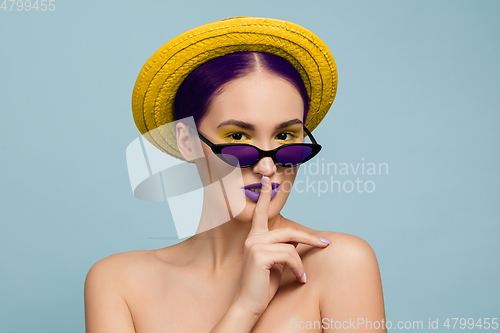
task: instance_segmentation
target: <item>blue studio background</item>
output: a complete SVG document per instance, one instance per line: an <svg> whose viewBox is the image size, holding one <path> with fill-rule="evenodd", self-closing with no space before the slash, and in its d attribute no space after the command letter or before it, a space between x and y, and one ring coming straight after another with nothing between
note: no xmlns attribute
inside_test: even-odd
<svg viewBox="0 0 500 333"><path fill-rule="evenodd" d="M500 2L496 1L204 1L54 1L55 11L18 11L15 5L0 9L0 106L1 110L0 201L0 332L84 332L83 286L86 274L95 262L116 252L161 248L179 241L166 203L138 201L131 192L124 150L139 134L131 117L131 92L142 65L166 41L191 28L223 18L243 15L285 19L304 26L316 33L330 48L338 65L339 83L337 97L329 114L313 134L324 149L315 162L320 170L306 169L297 179L312 184L307 192L291 194L283 215L312 228L355 234L369 242L377 254L383 282L387 321L423 321L426 332L429 318L443 322L447 317L470 318L500 317L499 257L499 158L500 120L498 90L500 86ZM321 172L321 165L347 163L349 172ZM376 175L354 170L379 163L383 167ZM350 187L362 181L360 191Z"/></svg>

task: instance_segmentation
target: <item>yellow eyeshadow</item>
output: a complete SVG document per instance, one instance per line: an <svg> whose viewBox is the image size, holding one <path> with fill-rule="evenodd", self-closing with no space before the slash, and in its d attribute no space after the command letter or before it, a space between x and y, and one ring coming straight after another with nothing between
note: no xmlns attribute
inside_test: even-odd
<svg viewBox="0 0 500 333"><path fill-rule="evenodd" d="M284 130L277 132L275 135L275 137L281 134L286 134L289 139L287 140L281 140L277 139L278 141L287 143L291 143L297 141L300 135L300 133L299 131L291 130Z"/></svg>
<svg viewBox="0 0 500 333"><path fill-rule="evenodd" d="M241 133L244 139L245 137L250 139L250 135L244 131L238 128L232 128L234 129L228 128L223 129L225 130L221 130L216 132L217 136L221 139L221 142L236 143L246 143L252 141L249 139L235 140L231 138L231 135L237 133Z"/></svg>
<svg viewBox="0 0 500 333"><path fill-rule="evenodd" d="M243 129L238 127L228 126L220 129L216 132L217 137L219 138L218 143L252 143L252 135ZM300 129L282 129L275 133L274 136L275 140L279 142L284 144L289 143L293 143L299 140L299 139L302 134ZM240 133L243 137L243 139L237 140L232 139L230 135ZM280 134L285 134L289 139L285 140L275 139Z"/></svg>

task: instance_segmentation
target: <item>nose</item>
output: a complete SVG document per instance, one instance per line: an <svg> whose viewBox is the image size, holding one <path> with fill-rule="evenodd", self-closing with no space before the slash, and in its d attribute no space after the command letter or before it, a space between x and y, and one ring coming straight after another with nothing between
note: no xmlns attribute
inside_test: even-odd
<svg viewBox="0 0 500 333"><path fill-rule="evenodd" d="M257 174L261 174L267 177L271 177L277 170L277 167L274 163L273 159L270 157L264 157L258 161L252 168L253 172Z"/></svg>

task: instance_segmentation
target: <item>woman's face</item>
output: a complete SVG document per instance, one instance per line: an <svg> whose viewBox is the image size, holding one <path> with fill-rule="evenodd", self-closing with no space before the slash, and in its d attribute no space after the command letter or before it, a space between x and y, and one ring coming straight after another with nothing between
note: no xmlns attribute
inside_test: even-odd
<svg viewBox="0 0 500 333"><path fill-rule="evenodd" d="M263 150L271 150L283 144L303 142L303 113L304 104L298 91L292 84L276 75L265 72L253 72L241 78L236 79L223 86L222 92L214 97L207 111L198 128L199 132L212 142L216 144L233 143L244 143L256 146ZM269 177L272 182L280 185L276 193L272 198L269 210L269 219L277 216L284 205L292 188L298 167L291 167L276 166L271 157L265 157L253 166L241 169L244 185L259 184L263 175ZM245 195L246 203L245 208L236 218L245 221L251 221L256 202L256 192L261 189L253 189ZM213 154L211 150L206 144L202 143L204 154ZM236 189L241 192L241 188Z"/></svg>

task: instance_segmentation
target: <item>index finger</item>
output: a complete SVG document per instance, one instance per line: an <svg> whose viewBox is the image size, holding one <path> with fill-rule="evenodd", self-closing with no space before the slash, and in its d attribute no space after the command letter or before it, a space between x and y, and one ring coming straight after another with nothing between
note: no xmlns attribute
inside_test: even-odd
<svg viewBox="0 0 500 333"><path fill-rule="evenodd" d="M256 206L253 216L252 221L252 226L249 235L256 234L264 232L269 231L268 226L268 213L271 197L272 188L270 178L263 176L261 181L262 183L261 192L258 200Z"/></svg>

